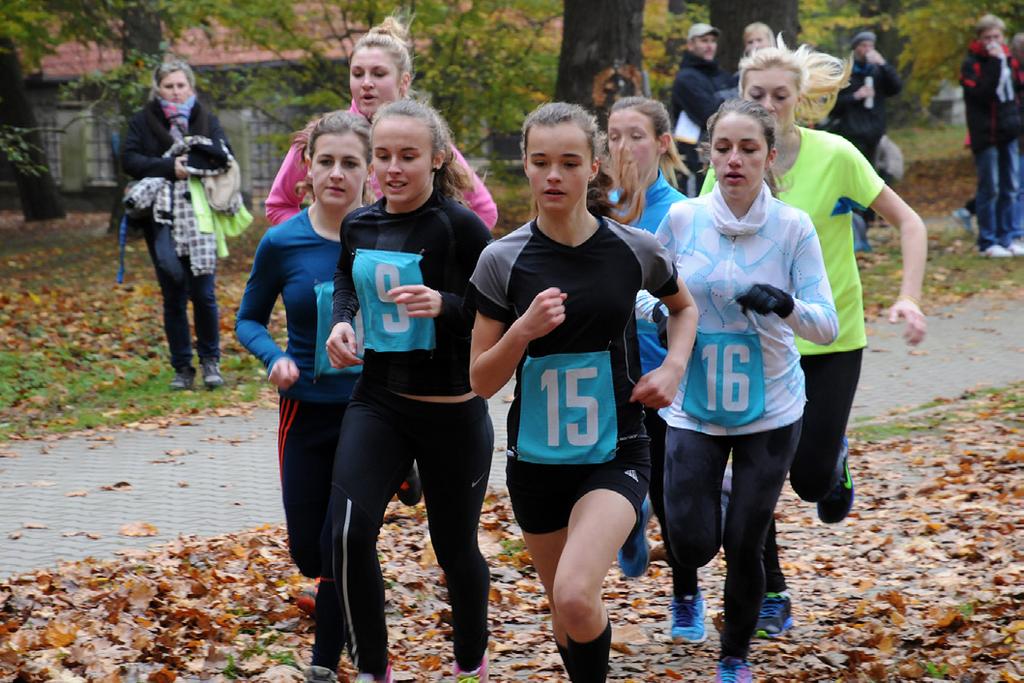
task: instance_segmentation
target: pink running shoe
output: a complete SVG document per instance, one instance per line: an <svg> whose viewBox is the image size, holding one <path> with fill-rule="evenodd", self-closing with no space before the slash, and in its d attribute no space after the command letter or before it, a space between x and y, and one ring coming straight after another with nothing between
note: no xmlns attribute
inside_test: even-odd
<svg viewBox="0 0 1024 683"><path fill-rule="evenodd" d="M456 662L454 667L455 679L456 683L488 683L488 657L486 652L485 652L480 664L477 668L471 671L463 671Z"/></svg>

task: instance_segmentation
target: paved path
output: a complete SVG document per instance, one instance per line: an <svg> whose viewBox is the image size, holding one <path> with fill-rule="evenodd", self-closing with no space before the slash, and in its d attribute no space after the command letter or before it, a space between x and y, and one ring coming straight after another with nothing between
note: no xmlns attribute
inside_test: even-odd
<svg viewBox="0 0 1024 683"><path fill-rule="evenodd" d="M88 556L111 557L119 550L172 539L179 534L211 535L282 522L276 456L277 411L259 410L246 417L208 418L189 425L148 431L126 430L109 434L17 443L0 450L0 489L0 577ZM929 339L917 350L909 352L900 339L901 328L882 322L871 325L863 372L854 411L854 421L880 415L897 408L915 406L939 397L954 397L972 387L1024 380L1024 305L1018 302L977 299L945 310L930 319ZM496 429L495 457L490 482L496 488L504 485L505 418L507 389L490 401ZM119 534L122 525L146 521L158 530L154 537L130 537Z"/></svg>

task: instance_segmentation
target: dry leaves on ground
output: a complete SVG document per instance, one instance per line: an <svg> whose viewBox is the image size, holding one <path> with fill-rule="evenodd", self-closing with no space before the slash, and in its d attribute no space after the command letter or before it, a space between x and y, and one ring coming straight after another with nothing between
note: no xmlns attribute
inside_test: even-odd
<svg viewBox="0 0 1024 683"><path fill-rule="evenodd" d="M943 406L934 427L872 443L854 441L852 460L858 495L854 516L842 525L824 526L787 490L779 506L780 545L794 604L796 625L783 640L755 642L750 656L760 681L1021 681L1024 677L1024 444L1019 392L1010 400L997 394ZM148 552L133 551L117 561L86 561L31 573L0 583L0 681L297 680L297 667L308 661L313 623L295 608L294 597L307 586L288 558L283 528L272 527L208 539L186 538ZM429 550L423 509L391 506L379 542L386 583L391 652L399 681L433 681L450 676L451 620L444 580ZM481 546L493 573L490 596L492 680L563 681L540 588L503 494L488 497L481 521ZM700 680L711 676L717 652L713 627L707 644L690 648L671 645L664 630L671 581L664 564L657 561L644 579L625 581L613 569L604 591L615 628L610 681ZM720 559L700 572L713 623L720 621L723 567ZM341 681L354 674L347 662L342 664Z"/></svg>

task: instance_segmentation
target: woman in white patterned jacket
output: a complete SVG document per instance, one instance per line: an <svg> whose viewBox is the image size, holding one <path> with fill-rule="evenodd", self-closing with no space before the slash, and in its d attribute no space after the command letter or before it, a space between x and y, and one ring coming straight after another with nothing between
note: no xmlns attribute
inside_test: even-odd
<svg viewBox="0 0 1024 683"><path fill-rule="evenodd" d="M695 569L711 561L723 545L726 553L725 617L717 681L752 681L747 656L766 582L761 560L764 539L796 449L805 401L804 378L793 334L824 345L838 335L837 316L816 232L807 214L772 197L770 168L775 157L775 120L760 104L730 99L709 119L710 157L719 181L710 195L675 203L657 231L658 238L674 256L677 270L696 301L699 312L697 342L686 375L672 404L661 413L668 425L665 471L665 501L671 547L680 564ZM722 476L731 452L733 460L732 492L723 530L720 501ZM641 292L637 305L638 315L649 317L657 302Z"/></svg>

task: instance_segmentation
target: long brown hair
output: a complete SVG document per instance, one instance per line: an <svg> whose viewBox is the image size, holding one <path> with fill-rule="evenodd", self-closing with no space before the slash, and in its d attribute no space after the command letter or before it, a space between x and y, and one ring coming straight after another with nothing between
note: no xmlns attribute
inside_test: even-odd
<svg viewBox="0 0 1024 683"><path fill-rule="evenodd" d="M768 152L776 147L777 132L777 123L775 117L761 105L753 101L733 98L724 102L714 114L707 121L708 138L709 144L713 144L714 132L717 123L727 115L734 114L748 117L756 122L760 127L763 134ZM779 185L772 169L767 168L764 179L773 195L778 195ZM706 158L710 158L710 154L705 154Z"/></svg>
<svg viewBox="0 0 1024 683"><path fill-rule="evenodd" d="M553 127L563 123L571 123L579 128L585 135L593 159L602 160L606 159L606 139L599 127L596 117L579 105L562 102L552 102L540 106L531 112L523 122L520 144L521 151L525 159L530 129L536 126ZM598 172L588 184L586 201L588 211L598 216L609 216L613 214L614 205L609 196L614 184L611 177L600 166Z"/></svg>
<svg viewBox="0 0 1024 683"><path fill-rule="evenodd" d="M629 224L641 216L645 207L646 188L640 186L638 169L620 156L610 156L612 164L612 175L616 182L617 198L614 204L616 220ZM650 122L656 139L666 134L671 136L670 118L667 109L661 102L644 97L634 96L617 100L611 109L610 115L620 111L633 110L643 114ZM677 173L692 174L679 155L674 142L670 140L665 152L660 155L658 162L658 169L671 186L678 189Z"/></svg>
<svg viewBox="0 0 1024 683"><path fill-rule="evenodd" d="M337 110L312 119L300 130L292 136L292 145L300 147L302 161L308 168L312 161L317 140L324 135L344 135L351 132L359 139L363 146L363 156L368 166L371 160L370 127L364 117L345 110ZM312 184L308 174L295 185L294 192L299 196L312 192ZM368 183L364 183L363 192L363 203L371 202L373 198Z"/></svg>
<svg viewBox="0 0 1024 683"><path fill-rule="evenodd" d="M371 133L371 141L378 124L384 119L397 116L402 116L418 120L426 126L430 134L432 155L442 154L443 160L440 168L435 171L433 179L434 188L444 195L460 201L464 193L473 189L474 185L473 180L466 168L454 159L452 140L448 125L438 112L428 104L411 99L404 99L389 103L380 108L374 117Z"/></svg>

